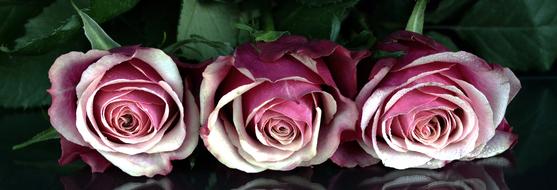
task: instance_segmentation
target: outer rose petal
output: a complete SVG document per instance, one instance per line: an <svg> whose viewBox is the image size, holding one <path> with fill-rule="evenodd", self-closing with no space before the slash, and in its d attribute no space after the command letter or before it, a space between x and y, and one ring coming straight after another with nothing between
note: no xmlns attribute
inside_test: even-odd
<svg viewBox="0 0 557 190"><path fill-rule="evenodd" d="M504 152L505 151L512 147L517 141L518 137L510 131L510 127L506 120L503 120L499 126L498 127L493 138L489 141L487 143L483 148L479 155L478 155L474 158L485 158L494 156Z"/></svg>
<svg viewBox="0 0 557 190"><path fill-rule="evenodd" d="M72 143L62 136L60 137L60 141L62 152L59 161L59 165L65 165L75 160L79 157L86 163L91 167L92 172L104 172L111 164L95 150L82 146Z"/></svg>
<svg viewBox="0 0 557 190"><path fill-rule="evenodd" d="M233 57L229 56L221 56L216 59L213 63L209 64L203 72L203 79L201 83L200 92L200 120L202 125L206 124L210 113L214 110L215 95L216 91L219 85L226 76L230 70L231 66L234 61Z"/></svg>
<svg viewBox="0 0 557 190"><path fill-rule="evenodd" d="M75 126L76 114L75 114L77 98L75 88L81 77L82 72L91 64L103 56L110 53L106 51L91 50L84 54L80 52L71 52L58 57L52 66L49 71L49 76L52 86L48 91L52 98L52 103L48 111L48 112L52 126L65 138L71 142L83 146L87 146L78 132Z"/></svg>
<svg viewBox="0 0 557 190"><path fill-rule="evenodd" d="M225 123L230 121L223 121L219 116L220 109L224 106L229 103L242 94L260 84L262 82L252 83L253 84L244 85L228 93L221 97L213 111L209 114L206 122L201 129L200 134L207 149L222 163L228 167L238 169L246 172L253 173L263 171L264 168L254 166L246 162L238 152L236 146L230 139L232 134L227 134L227 129L225 129ZM210 96L215 97L212 93Z"/></svg>

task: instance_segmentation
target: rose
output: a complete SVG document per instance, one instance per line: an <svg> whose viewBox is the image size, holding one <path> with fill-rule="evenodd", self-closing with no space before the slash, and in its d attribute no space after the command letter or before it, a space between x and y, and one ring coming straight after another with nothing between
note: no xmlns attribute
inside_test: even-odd
<svg viewBox="0 0 557 190"><path fill-rule="evenodd" d="M298 166L316 165L325 161L334 153L338 145L340 132L352 128L357 116L355 105L348 97L356 95L356 80L355 75L356 63L369 53L365 52L351 52L340 46L329 41L307 41L304 37L287 36L270 43L245 44L238 47L233 56L219 57L205 68L201 85L200 104L202 123L201 136L207 149L221 162L227 166L248 172L258 172L266 169L279 170L290 170Z"/></svg>
<svg viewBox="0 0 557 190"><path fill-rule="evenodd" d="M399 58L386 58L378 60L372 70L369 80L361 90L356 99L356 104L362 110L358 128L358 143L368 156L367 160L361 155L350 157L345 149L339 151L332 160L343 166L367 165L372 160L369 156L379 159L387 166L399 169L416 167L431 168L438 168L453 160L465 160L489 157L507 150L516 140L516 136L510 133L510 128L504 118L506 106L517 93L520 87L519 81L509 69L493 64L489 64L480 58L466 52L450 52L444 47L431 39L416 33L402 31L390 35L384 42L377 45L379 51L401 51L406 54Z"/></svg>
<svg viewBox="0 0 557 190"><path fill-rule="evenodd" d="M91 50L84 54L80 52L71 52L56 59L49 72L49 76L52 86L49 92L52 97L52 105L48 111L52 125L61 135L62 153L59 164L65 164L79 156L92 168L93 172L102 172L110 165L108 161L132 176L151 176L168 173L172 170L171 160L186 158L196 146L198 139L198 110L191 91L184 86L175 61L159 49L136 47L123 47L107 51Z"/></svg>

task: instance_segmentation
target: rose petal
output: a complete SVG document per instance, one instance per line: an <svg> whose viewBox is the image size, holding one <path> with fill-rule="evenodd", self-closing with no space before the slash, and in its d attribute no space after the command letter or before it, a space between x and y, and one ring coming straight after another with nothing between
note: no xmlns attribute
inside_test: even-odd
<svg viewBox="0 0 557 190"><path fill-rule="evenodd" d="M49 78L52 85L48 91L52 98L52 103L48 111L48 112L52 126L65 138L74 143L82 146L86 146L86 144L77 130L75 126L75 112L67 110L76 110L76 105L75 103L77 100L75 88L81 77L82 72L91 64L93 63L101 57L109 53L105 51L91 50L84 54L79 52L71 52L58 57L52 66L49 71Z"/></svg>

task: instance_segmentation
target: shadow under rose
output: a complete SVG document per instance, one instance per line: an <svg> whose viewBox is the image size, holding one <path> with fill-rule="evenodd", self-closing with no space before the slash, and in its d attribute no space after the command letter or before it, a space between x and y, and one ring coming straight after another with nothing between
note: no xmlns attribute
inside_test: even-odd
<svg viewBox="0 0 557 190"><path fill-rule="evenodd" d="M505 190L509 189L505 183L503 169L507 168L511 166L510 160L505 157L495 157L474 161L452 163L445 167L437 170L420 169L395 170L379 166L373 166L365 168L358 168L341 171L332 180L329 189L335 190L338 189L368 189L372 190L377 189L438 189L449 190L453 189L464 190Z"/></svg>

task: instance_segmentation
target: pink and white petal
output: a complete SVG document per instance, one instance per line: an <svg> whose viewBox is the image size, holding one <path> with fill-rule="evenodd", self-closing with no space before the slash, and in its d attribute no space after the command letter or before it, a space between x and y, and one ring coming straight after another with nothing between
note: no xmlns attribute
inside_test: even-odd
<svg viewBox="0 0 557 190"><path fill-rule="evenodd" d="M160 153L156 154L143 154L129 155L115 152L111 152L99 151L103 156L113 164L124 172L132 176L143 176L152 177L158 174L161 175L165 175L171 172L172 168L172 165L168 156L164 154Z"/></svg>
<svg viewBox="0 0 557 190"><path fill-rule="evenodd" d="M358 108L361 109L366 101L372 94L375 90L377 86L389 72L393 66L394 64L394 59L383 59L379 61L378 61L372 71L370 75L370 79L369 80L360 91L357 96L355 101Z"/></svg>
<svg viewBox="0 0 557 190"><path fill-rule="evenodd" d="M90 87L95 80L99 80L99 82L92 87L96 87L100 81L100 78L110 69L115 66L123 62L128 61L132 59L131 57L119 54L110 54L106 55L99 59L95 63L90 65L82 74L79 82L76 87L76 92L78 99L82 96L85 90Z"/></svg>
<svg viewBox="0 0 557 190"><path fill-rule="evenodd" d="M234 58L231 56L222 56L217 58L214 62L208 65L202 74L203 78L200 89L200 119L201 125L205 125L207 122L210 113L213 112L215 99L215 94L220 84L224 79L227 75L231 68L234 61Z"/></svg>
<svg viewBox="0 0 557 190"><path fill-rule="evenodd" d="M233 143L239 139L230 139L226 127L223 122L227 122L219 118L220 109L247 91L261 84L261 82L254 82L254 83L243 85L233 90L221 97L216 106L210 111L208 113L206 121L201 123L206 123L205 126L200 129L201 137L208 151L212 153L219 161L228 167L238 169L250 173L255 173L264 170L264 168L258 167L246 162L244 158L238 153L236 145ZM214 91L211 93L207 92L206 96L201 92L201 97L214 97ZM218 79L214 79L216 84L211 84L216 87L220 81ZM210 110L213 106L203 105L201 107L207 106ZM213 68L208 72L213 72L215 68ZM221 62L221 64L226 64L226 62ZM206 68L210 69L211 65ZM206 85L210 85L207 82Z"/></svg>
<svg viewBox="0 0 557 190"><path fill-rule="evenodd" d="M190 155L197 145L198 141L199 111L198 113L193 94L186 89L185 95L184 96L187 113L184 120L186 125L187 131L185 139L179 148L173 151L153 154L148 154L146 153L134 155L128 155L119 153L99 151L103 156L123 171L133 176L143 176L152 177L157 174L164 175L168 174L172 169L171 160L180 160L184 159Z"/></svg>
<svg viewBox="0 0 557 190"><path fill-rule="evenodd" d="M77 104L76 113L76 127L79 133L82 137L84 141L88 143L91 147L97 150L108 151L113 151L113 149L105 145L97 133L98 130L92 131L88 124L87 107L87 102L90 99L94 99L92 95L95 91L95 87L99 82L102 79L101 78L95 78L91 85L83 92L83 96L79 97Z"/></svg>
<svg viewBox="0 0 557 190"><path fill-rule="evenodd" d="M358 117L358 111L354 102L346 97L340 95L336 98L340 101L337 103L338 107L337 112L333 120L319 131L319 141L317 147L318 152L311 160L307 165L313 165L320 164L331 158L337 149L340 143L341 137L342 132L347 131L354 131Z"/></svg>
<svg viewBox="0 0 557 190"><path fill-rule="evenodd" d="M104 172L111 164L96 151L88 147L81 146L71 142L62 136L60 137L61 151L61 155L59 161L58 161L61 166L69 163L75 160L79 157L87 164L91 167L92 172Z"/></svg>
<svg viewBox="0 0 557 190"><path fill-rule="evenodd" d="M184 120L185 114L184 116L185 111L183 106L175 91L173 93L171 86L164 81L160 81L159 84L162 88L166 90L169 95L174 99L174 103L177 104L178 110L180 115L177 119L179 120L173 128L169 131L158 131L164 133L164 135L160 141L150 149L145 152L148 153L155 153L159 152L172 151L180 147L185 140L187 134L185 121ZM191 103L191 99L187 102ZM191 112L195 110L187 110ZM194 98L192 97L185 97L188 98ZM192 103L195 105L195 102Z"/></svg>
<svg viewBox="0 0 557 190"><path fill-rule="evenodd" d="M374 142L374 148L378 156L378 160L379 158L385 166L390 167L397 169L415 168L423 165L427 165L427 161L428 162L432 160L432 158L426 155L416 152L411 151L405 152L399 152L392 149L387 145L383 143L379 142Z"/></svg>
<svg viewBox="0 0 557 190"><path fill-rule="evenodd" d="M234 99L232 108L233 114L233 122L236 134L238 135L240 146L237 148L242 150L253 158L256 163L263 162L270 162L275 161L282 160L292 155L293 151L286 151L275 148L270 146L266 146L261 143L257 141L247 134L245 122L243 121L242 110L242 98L241 96Z"/></svg>
<svg viewBox="0 0 557 190"><path fill-rule="evenodd" d="M479 154L479 155L475 156L475 158L486 158L494 156L500 154L504 152L510 148L516 143L518 139L516 135L509 132L500 131L496 131L495 134L492 139L490 139Z"/></svg>
<svg viewBox="0 0 557 190"><path fill-rule="evenodd" d="M428 64L432 62L447 62L458 63L464 76L466 81L470 83L481 91L487 98L492 108L494 116L493 121L495 123L500 123L504 116L507 105L516 94L520 88L520 84L518 80L510 70L501 67L497 65L489 65L482 59L474 55L467 52L459 51L461 52L446 52L434 54L417 59L413 62L405 67L411 67L424 64Z"/></svg>
<svg viewBox="0 0 557 190"><path fill-rule="evenodd" d="M174 62L172 58L162 51L163 50L152 48L138 48L135 53L133 57L141 60L148 64L161 76L164 81L168 83L173 90L177 93L179 98L181 99L183 98L184 90L183 82L175 62Z"/></svg>
<svg viewBox="0 0 557 190"><path fill-rule="evenodd" d="M106 51L91 50L86 53L76 52L71 52L63 55L57 58L49 71L49 78L52 85L48 91L52 98L52 103L48 111L48 112L52 126L64 137L75 144L86 146L86 144L77 130L75 126L76 115L74 111L67 111L70 110L76 110L76 106L77 98L75 89L80 79L83 72L89 65L93 63L103 56L110 54Z"/></svg>
<svg viewBox="0 0 557 190"><path fill-rule="evenodd" d="M96 149L100 149L106 151L114 151L132 155L142 153L150 149L159 143L165 134L166 130L171 127L171 122L166 123L159 129L155 128L154 135L152 138L147 141L135 144L124 144L112 142L100 131L100 127L97 120L95 120L93 108L94 98L101 88L99 88L92 90L95 85L91 85L85 90L83 98L90 97L87 99L80 100L78 107L85 105L85 110L78 110L78 113L84 112L89 120L85 124L89 123L91 125L83 126L81 118L77 120L79 121L78 130L84 135L84 139L88 142ZM162 121L166 120L168 116L168 106L171 103L162 97L158 97L164 102L165 109ZM150 89L144 88L139 88L135 90L144 91L156 96L160 96L160 94ZM173 90L164 82L162 81L158 83L163 89L165 84L168 90ZM94 135L90 135L91 129L94 129ZM98 83L98 79L95 79L92 84ZM180 100L175 100L174 105ZM175 115L170 117L177 117ZM124 90L128 90L125 87ZM81 101L87 101L84 103ZM183 115L179 116L183 118Z"/></svg>
<svg viewBox="0 0 557 190"><path fill-rule="evenodd" d="M199 116L199 112L198 107L196 103L195 97L189 89L185 89L184 100L183 102L185 111L184 119L186 131L186 136L181 146L178 150L174 152L173 159L182 160L189 156L194 151L197 146L199 139L200 134L199 133L200 125Z"/></svg>
<svg viewBox="0 0 557 190"><path fill-rule="evenodd" d="M258 79L268 80L272 82L291 77L300 77L315 83L323 83L322 78L316 73L293 57L289 56L283 56L276 60L270 61L265 61L260 58L259 51L251 44L245 44L236 48L234 55L236 60L233 64L239 71L253 80Z"/></svg>
<svg viewBox="0 0 557 190"><path fill-rule="evenodd" d="M472 85L464 81L459 80L454 78L454 80L464 91L470 99L470 103L476 113L476 115L478 118L480 127L479 128L479 135L478 139L476 143L477 145L486 143L493 137L494 133L494 129L497 128L495 123L493 123L495 115L493 111L489 101L485 95Z"/></svg>
<svg viewBox="0 0 557 190"><path fill-rule="evenodd" d="M243 108L244 106L244 116L247 116L266 102L272 99L297 100L303 96L309 93L314 92L321 91L318 85L310 83L300 81L292 80L282 80L274 83L265 81L255 89L247 92L243 95L244 99Z"/></svg>
<svg viewBox="0 0 557 190"><path fill-rule="evenodd" d="M321 117L321 110L318 106L315 109L316 114L314 118L313 135L310 142L305 146L301 149L295 152L287 158L279 161L267 162L258 162L254 160L250 159L250 157L244 157L247 161L256 166L262 167L267 169L276 170L286 171L291 170L297 167L304 166L319 164L325 161L330 158L336 149L323 159L322 156L317 157L321 153L327 154L327 150L320 151L318 143L319 143L319 138L321 134L321 123L320 125ZM319 163L313 163L316 156L319 160L314 161Z"/></svg>

